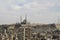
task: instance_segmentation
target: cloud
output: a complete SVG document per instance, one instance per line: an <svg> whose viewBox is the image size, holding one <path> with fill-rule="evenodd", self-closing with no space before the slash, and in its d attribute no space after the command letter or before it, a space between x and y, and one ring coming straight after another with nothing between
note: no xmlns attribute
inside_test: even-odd
<svg viewBox="0 0 60 40"><path fill-rule="evenodd" d="M23 5L28 8L28 7L35 8L45 9L46 8L55 6L54 5L54 3L49 2L45 2L39 3L34 1L34 2Z"/></svg>
<svg viewBox="0 0 60 40"><path fill-rule="evenodd" d="M55 13L55 11L54 12L51 9L53 9L53 7L55 7L56 3L55 2L47 1L46 0L41 2L41 3L39 3L35 1L31 3L25 4L24 7L21 9L24 11L23 13L27 13L27 14L31 15L31 19L30 19L31 21L33 20L34 22L38 21L38 22L43 22L43 23L54 23L57 22L57 18L59 14ZM52 8L50 9L50 8ZM31 19L33 19L31 20ZM40 1L39 1L40 2ZM31 14L32 14L32 15ZM56 14L57 14L57 15Z"/></svg>
<svg viewBox="0 0 60 40"><path fill-rule="evenodd" d="M0 20L1 23L0 24L7 23L14 23L18 21L16 21L17 19L20 20L18 19L19 17L19 16L27 14L28 18L28 21L35 22L48 23L53 23L57 21L57 16L58 18L60 11L59 13L60 9L60 0L0 0L0 14L1 22ZM6 20L6 18L7 18L7 19ZM12 20L11 21L11 19L12 19Z"/></svg>

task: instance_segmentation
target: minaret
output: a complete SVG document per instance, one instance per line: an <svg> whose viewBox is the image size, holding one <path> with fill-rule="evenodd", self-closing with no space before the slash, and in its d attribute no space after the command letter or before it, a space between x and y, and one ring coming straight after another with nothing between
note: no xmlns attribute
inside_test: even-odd
<svg viewBox="0 0 60 40"><path fill-rule="evenodd" d="M25 13L25 20L27 24L27 15Z"/></svg>
<svg viewBox="0 0 60 40"><path fill-rule="evenodd" d="M22 21L22 16L20 16L20 24Z"/></svg>
<svg viewBox="0 0 60 40"><path fill-rule="evenodd" d="M60 17L58 17L58 24L60 24Z"/></svg>
<svg viewBox="0 0 60 40"><path fill-rule="evenodd" d="M27 16L26 14L24 20L22 20L22 17L20 18L21 24L26 24L27 22Z"/></svg>

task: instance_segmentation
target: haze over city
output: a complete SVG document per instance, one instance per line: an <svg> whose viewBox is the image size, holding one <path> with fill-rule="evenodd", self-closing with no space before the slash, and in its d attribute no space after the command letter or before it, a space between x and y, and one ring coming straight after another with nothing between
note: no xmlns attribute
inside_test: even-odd
<svg viewBox="0 0 60 40"><path fill-rule="evenodd" d="M20 21L20 16L23 16L24 17L26 13L27 17L27 19L29 22L33 22L36 23L34 22L41 23L57 23L58 21L58 17L60 17L60 0L0 0L0 24L8 24L15 23Z"/></svg>

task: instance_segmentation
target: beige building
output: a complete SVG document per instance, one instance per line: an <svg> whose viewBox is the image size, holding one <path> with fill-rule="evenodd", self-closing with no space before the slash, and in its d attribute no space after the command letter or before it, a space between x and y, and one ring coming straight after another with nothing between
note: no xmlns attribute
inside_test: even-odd
<svg viewBox="0 0 60 40"><path fill-rule="evenodd" d="M43 24L43 25L40 25L40 24L31 24L30 23L29 24L27 23L25 24L25 20L24 23L22 22L22 23L18 23L18 24L12 24L12 25L8 25L6 26L6 25L3 26L2 25L0 26L1 28L0 29L1 30L0 33L2 34L0 35L0 40L56 40L54 39L55 36L53 36L53 34L58 34L59 33L60 36L60 34L59 31L55 31L60 28L60 24ZM56 39L59 39L59 37L56 37ZM56 32L56 33L55 33ZM53 39L52 39L53 38Z"/></svg>
<svg viewBox="0 0 60 40"><path fill-rule="evenodd" d="M60 24L56 24L57 29L59 29L60 31Z"/></svg>

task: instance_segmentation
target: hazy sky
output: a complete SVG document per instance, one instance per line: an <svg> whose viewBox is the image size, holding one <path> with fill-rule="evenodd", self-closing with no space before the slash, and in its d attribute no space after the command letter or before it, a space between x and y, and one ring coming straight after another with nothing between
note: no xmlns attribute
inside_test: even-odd
<svg viewBox="0 0 60 40"><path fill-rule="evenodd" d="M23 15L27 14L28 21L33 22L46 23L57 23L58 21L58 17L60 17L60 0L0 0L0 24L9 24L19 22L19 17L21 16L25 16Z"/></svg>

